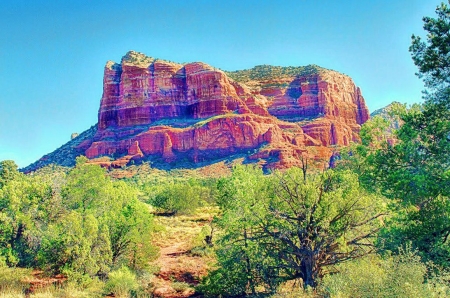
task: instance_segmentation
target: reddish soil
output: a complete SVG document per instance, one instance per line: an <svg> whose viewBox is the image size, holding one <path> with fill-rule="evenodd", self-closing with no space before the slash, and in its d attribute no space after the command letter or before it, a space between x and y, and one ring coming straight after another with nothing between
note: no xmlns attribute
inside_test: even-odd
<svg viewBox="0 0 450 298"><path fill-rule="evenodd" d="M178 297L199 297L195 292L194 287L199 284L201 278L207 274L208 264L211 260L211 257L202 257L191 254L190 250L193 244L193 239L197 236L201 229L209 219L183 216L184 217L161 217L157 220L168 228L156 243L160 248L160 257L155 261L155 265L160 268L153 281L155 287L153 293L155 297L167 297L171 298Z"/></svg>
<svg viewBox="0 0 450 298"><path fill-rule="evenodd" d="M27 280L27 281L30 285L29 289L27 291L27 296L32 293L33 293L38 289L53 285L62 285L65 280L67 280L67 278L60 274L52 277L49 277L45 276L43 271L39 270L33 270L31 279Z"/></svg>

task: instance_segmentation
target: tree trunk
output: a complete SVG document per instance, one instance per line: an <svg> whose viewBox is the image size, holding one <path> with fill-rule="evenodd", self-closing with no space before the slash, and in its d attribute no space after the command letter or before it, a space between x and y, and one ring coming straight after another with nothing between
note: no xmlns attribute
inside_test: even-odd
<svg viewBox="0 0 450 298"><path fill-rule="evenodd" d="M314 272L314 261L312 257L313 256L306 256L301 262L301 273L303 281L303 285L305 289L309 286L315 288L316 284L315 276L317 276L316 272Z"/></svg>
<svg viewBox="0 0 450 298"><path fill-rule="evenodd" d="M20 241L22 237L24 230L24 225L21 223L20 222L16 233L13 237L11 243L11 248L14 250L16 248Z"/></svg>
<svg viewBox="0 0 450 298"><path fill-rule="evenodd" d="M250 260L248 256L248 251L247 236L247 232L245 228L244 230L244 245L246 250L245 253L245 257L247 268L247 273L248 283L251 289L252 293L252 295L256 295L256 292L254 284L251 273L251 267Z"/></svg>

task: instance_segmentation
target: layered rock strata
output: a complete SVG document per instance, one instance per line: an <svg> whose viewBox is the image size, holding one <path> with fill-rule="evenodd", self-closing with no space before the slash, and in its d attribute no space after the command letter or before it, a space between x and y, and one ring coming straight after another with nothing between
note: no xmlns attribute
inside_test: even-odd
<svg viewBox="0 0 450 298"><path fill-rule="evenodd" d="M242 153L251 161L257 161L270 168L282 168L300 164L302 158L328 160L332 154L332 147L348 145L351 141L358 141L360 125L368 119L369 114L360 90L348 76L316 66L298 67L287 67L259 66L249 70L230 72L225 72L200 62L180 64L149 57L143 54L131 51L123 57L121 63L107 62L104 72L103 91L98 116L98 126L94 136L76 144L76 151L81 152L91 159L108 156L110 161L101 158L101 164L109 166L122 166L133 161L151 160L176 166L186 161L191 163L210 162Z"/></svg>

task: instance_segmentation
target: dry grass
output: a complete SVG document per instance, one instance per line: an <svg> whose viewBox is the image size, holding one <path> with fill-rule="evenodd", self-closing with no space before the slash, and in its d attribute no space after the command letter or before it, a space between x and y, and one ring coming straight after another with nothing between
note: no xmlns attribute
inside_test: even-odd
<svg viewBox="0 0 450 298"><path fill-rule="evenodd" d="M62 287L50 285L35 290L31 293L25 296L25 291L18 289L1 290L0 294L0 298L55 298L81 298L102 297L101 292L99 292L84 290L79 289L74 286L68 286Z"/></svg>
<svg viewBox="0 0 450 298"><path fill-rule="evenodd" d="M160 257L154 262L153 266L158 266L160 270L153 279L154 293L163 297L188 297L194 293L193 286L197 285L201 277L206 274L213 257L209 255L200 256L189 253L193 247L202 242L198 240L204 226L209 224L212 219L218 212L218 208L208 207L198 208L194 215L184 215L168 217L159 216L155 220L159 225L165 227L155 236L155 243L160 249Z"/></svg>
<svg viewBox="0 0 450 298"><path fill-rule="evenodd" d="M24 292L28 289L30 285L29 285L28 281L31 277L31 270L27 269L19 268L11 268L4 266L0 266L0 297L4 298L9 297L24 297Z"/></svg>
<svg viewBox="0 0 450 298"><path fill-rule="evenodd" d="M0 298L24 298L25 296L22 291L9 290L1 293L0 294Z"/></svg>
<svg viewBox="0 0 450 298"><path fill-rule="evenodd" d="M191 215L167 216L163 216L155 217L155 223L164 228L155 236L155 240L154 244L161 248L177 246L180 250L187 250L191 249L192 240L198 236L204 226L209 224L213 217L218 214L219 210L215 207L203 207L197 209L195 213Z"/></svg>
<svg viewBox="0 0 450 298"><path fill-rule="evenodd" d="M291 280L286 282L279 286L279 287L276 294L272 295L271 298L314 298L323 297L314 292L313 288L309 288L306 291L303 287L303 283L301 279L296 279L298 280Z"/></svg>
<svg viewBox="0 0 450 298"><path fill-rule="evenodd" d="M97 297L101 297L101 295L96 295L93 293L74 288L71 287L67 288L47 287L38 290L27 297L32 298L82 298Z"/></svg>
<svg viewBox="0 0 450 298"><path fill-rule="evenodd" d="M19 268L11 268L2 266L4 267L0 267L0 298L19 298L23 297L32 298L41 298L45 297L51 298L55 297L62 298L95 297L100 297L103 289L103 283L99 281L91 283L89 289L82 290L74 284L68 283L64 283L67 279L61 276L51 277L44 276L42 271Z"/></svg>

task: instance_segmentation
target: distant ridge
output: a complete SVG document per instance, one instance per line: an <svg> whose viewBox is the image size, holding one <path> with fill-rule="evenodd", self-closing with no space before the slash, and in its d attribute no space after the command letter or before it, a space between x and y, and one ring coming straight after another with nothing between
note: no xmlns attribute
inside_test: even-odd
<svg viewBox="0 0 450 298"><path fill-rule="evenodd" d="M97 131L97 125L95 125L83 132L51 153L45 155L37 161L21 169L21 171L26 173L43 167L52 164L56 164L61 166L72 167L75 165L75 158L80 155L84 155L84 150L78 147L82 142L87 140L92 139Z"/></svg>
<svg viewBox="0 0 450 298"><path fill-rule="evenodd" d="M400 125L400 122L398 118L391 115L390 113L391 109L397 105L403 105L399 102L395 101L382 108L376 110L370 114L371 119L372 118L377 116L381 117L386 120L390 123L390 129L399 129Z"/></svg>

